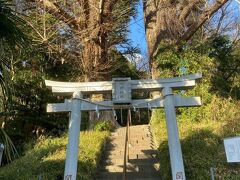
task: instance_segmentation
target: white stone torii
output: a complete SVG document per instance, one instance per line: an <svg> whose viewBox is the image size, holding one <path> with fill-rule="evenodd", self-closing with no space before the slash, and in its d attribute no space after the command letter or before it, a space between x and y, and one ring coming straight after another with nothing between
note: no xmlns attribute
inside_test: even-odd
<svg viewBox="0 0 240 180"><path fill-rule="evenodd" d="M64 180L76 180L78 156L78 150L81 119L81 111L88 111L95 110L97 105L99 110L108 110L122 108L128 108L129 106L139 108L155 108L164 107L167 125L168 141L171 165L172 173L172 180L186 180L183 162L182 153L179 137L176 116L175 107L192 107L201 105L200 97L183 97L179 95L174 95L172 90L179 90L188 89L194 87L196 79L199 79L203 76L199 73L186 76L171 78L165 78L154 80L150 79L146 80L132 80L129 78L115 78L111 81L93 82L71 83L73 82L59 82L46 80L45 83L47 87L51 88L53 93L61 95L72 95L72 99L65 99L65 103L49 104L47 106L47 112L70 112L68 139L67 151L64 175ZM131 95L132 91L161 91L164 98L150 99L146 99L132 100ZM98 94L112 93L112 101L108 101L92 102L82 99L82 94Z"/></svg>

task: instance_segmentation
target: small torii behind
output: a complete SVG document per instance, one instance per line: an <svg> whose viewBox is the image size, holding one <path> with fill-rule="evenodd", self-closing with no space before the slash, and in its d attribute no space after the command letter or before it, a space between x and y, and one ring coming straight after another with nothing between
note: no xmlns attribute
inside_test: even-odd
<svg viewBox="0 0 240 180"><path fill-rule="evenodd" d="M152 79L138 80L132 80L129 78L113 78L112 81L92 82L79 82L75 83L69 82L59 82L46 80L45 83L47 87L51 88L52 92L63 96L72 95L72 99L65 99L65 103L49 104L47 106L47 112L70 112L68 139L64 176L64 180L76 180L78 156L78 150L81 120L81 111L102 110L112 110L120 108L127 108L131 107L136 108L159 108L164 107L167 125L168 141L171 165L172 175L173 180L186 180L181 148L176 117L175 107L192 107L201 105L200 97L185 97L173 94L173 90L184 90L192 88L195 86L195 80L201 78L202 74L198 73L185 76L170 78L165 78L153 80ZM144 99L132 100L131 94L135 91L160 91L164 97L153 99ZM112 101L107 101L91 102L82 98L84 94L105 94L110 92L112 95Z"/></svg>

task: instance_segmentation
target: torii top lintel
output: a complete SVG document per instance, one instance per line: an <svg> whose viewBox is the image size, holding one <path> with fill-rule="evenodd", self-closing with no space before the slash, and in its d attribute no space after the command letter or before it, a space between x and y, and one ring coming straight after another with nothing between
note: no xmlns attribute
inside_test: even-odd
<svg viewBox="0 0 240 180"><path fill-rule="evenodd" d="M160 90L164 88L165 87L169 87L173 89L173 90L182 89L186 89L191 88L195 86L195 80L199 79L203 76L202 75L201 73L195 73L197 74L193 74L179 77L171 78L162 78L154 80L152 79L136 80L132 80L129 78L116 78L115 80L111 81L89 82L59 82L55 81L45 80L45 83L47 87L51 88L53 93L64 95L71 95L75 92L81 92L84 94L98 94L111 93L113 90L114 83L116 79L122 81L119 79L127 80L130 86L132 92L133 91L142 90L153 91Z"/></svg>

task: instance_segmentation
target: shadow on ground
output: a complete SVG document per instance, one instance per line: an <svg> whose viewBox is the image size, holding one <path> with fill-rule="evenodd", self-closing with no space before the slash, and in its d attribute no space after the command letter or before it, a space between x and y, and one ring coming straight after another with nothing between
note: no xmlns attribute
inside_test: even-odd
<svg viewBox="0 0 240 180"><path fill-rule="evenodd" d="M186 179L203 180L210 179L210 168L213 167L214 169L215 178L221 180L235 180L240 179L240 165L228 164L226 160L223 142L223 137L218 136L208 129L199 129L201 130L194 131L181 141L186 177ZM160 144L158 149L159 151L158 155L160 160L160 173L162 179L171 179L171 175L170 160L167 141L165 141Z"/></svg>

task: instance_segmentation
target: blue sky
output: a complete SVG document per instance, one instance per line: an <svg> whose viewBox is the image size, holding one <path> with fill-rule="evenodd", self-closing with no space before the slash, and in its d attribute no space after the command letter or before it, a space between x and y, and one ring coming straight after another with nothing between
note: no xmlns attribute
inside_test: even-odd
<svg viewBox="0 0 240 180"><path fill-rule="evenodd" d="M137 17L131 19L131 20L129 28L130 31L129 36L129 40L130 38L132 42L135 47L139 47L141 51L141 55L142 54L146 55L147 53L147 48L145 36L144 20L143 11L142 3L139 3L139 4L137 8L138 12Z"/></svg>

